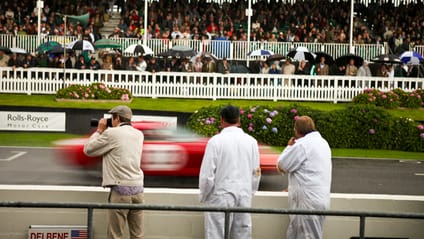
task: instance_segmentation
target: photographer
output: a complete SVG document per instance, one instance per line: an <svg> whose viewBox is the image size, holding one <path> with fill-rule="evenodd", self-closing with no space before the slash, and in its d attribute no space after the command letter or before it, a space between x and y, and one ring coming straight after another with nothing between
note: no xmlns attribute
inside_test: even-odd
<svg viewBox="0 0 424 239"><path fill-rule="evenodd" d="M142 152L142 148L144 137L143 133L131 126L132 111L129 107L120 105L115 107L108 112L112 114L112 119L107 119L103 118L99 120L97 130L88 140L84 146L84 153L89 156L103 156L102 167L102 187L110 187L109 200L110 203L143 203L143 189L144 175L140 167ZM143 212L139 210L109 209L109 224L107 234L107 239L122 238L126 224L128 223L130 235L130 239L139 239L144 237L143 226ZM111 121L108 128L108 120Z"/></svg>

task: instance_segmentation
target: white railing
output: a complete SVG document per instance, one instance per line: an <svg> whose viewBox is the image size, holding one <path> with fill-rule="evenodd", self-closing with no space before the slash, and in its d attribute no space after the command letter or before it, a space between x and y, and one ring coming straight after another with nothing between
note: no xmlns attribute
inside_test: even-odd
<svg viewBox="0 0 424 239"><path fill-rule="evenodd" d="M164 52L175 45L180 45L187 46L198 52L209 52L221 59L225 57L230 60L254 60L258 58L248 57L249 51L259 49L266 49L274 51L276 53L286 55L292 49L299 46L307 47L312 52L316 52L320 51L325 52L336 58L349 53L349 44L345 43L314 43L292 42L268 42L254 41L250 42L244 41L212 40L198 40L180 39L176 40L158 39L150 39L145 43L157 54ZM0 34L0 46L11 47L17 47L22 48L32 53L36 52L37 44L37 35L20 35L16 36L3 34ZM366 59L370 59L378 55L388 53L388 43L383 44L360 44L354 45L354 53ZM56 41L64 45L78 38L71 36L53 36L42 37L39 42L43 43L49 41ZM130 44L141 43L143 41L135 38L117 38L113 40L117 40L122 46L120 50L125 50ZM415 47L419 49L420 45Z"/></svg>
<svg viewBox="0 0 424 239"><path fill-rule="evenodd" d="M55 94L58 89L74 84L88 85L94 82L103 82L110 87L118 87L128 89L136 97L167 98L173 98L220 99L238 99L307 101L340 102L350 102L353 97L362 92L366 88L377 88L383 91L399 88L408 91L419 88L423 88L424 78L391 78L369 77L327 76L292 75L252 74L189 73L177 72L160 72L156 73L132 71L85 70L52 68L15 68L0 68L0 93L50 94Z"/></svg>

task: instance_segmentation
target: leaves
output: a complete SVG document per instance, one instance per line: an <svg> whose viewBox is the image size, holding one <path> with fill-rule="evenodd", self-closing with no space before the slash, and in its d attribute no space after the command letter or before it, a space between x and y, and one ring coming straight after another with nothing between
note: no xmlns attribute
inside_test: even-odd
<svg viewBox="0 0 424 239"><path fill-rule="evenodd" d="M262 143L275 146L286 146L288 139L294 135L293 128L296 117L307 115L313 118L317 129L328 142L332 148L352 148L375 149L385 149L424 152L424 126L410 119L394 117L382 108L371 105L354 105L342 110L326 111L320 111L309 108L296 105L285 107L253 106L240 109L241 128ZM200 108L189 118L187 126L199 134L206 136L212 136L216 134L220 131L219 124L219 112L221 107L213 107Z"/></svg>
<svg viewBox="0 0 424 239"><path fill-rule="evenodd" d="M126 101L131 99L132 97L131 93L126 89L115 87L108 87L102 83L94 83L88 86L80 85L72 85L68 87L58 90L56 94L56 98L69 99L93 99L114 100L122 100Z"/></svg>

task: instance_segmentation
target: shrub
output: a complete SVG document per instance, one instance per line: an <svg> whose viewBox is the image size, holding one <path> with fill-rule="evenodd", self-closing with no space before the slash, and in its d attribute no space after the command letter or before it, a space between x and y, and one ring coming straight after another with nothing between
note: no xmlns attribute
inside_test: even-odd
<svg viewBox="0 0 424 239"><path fill-rule="evenodd" d="M102 83L94 83L88 86L80 85L72 85L68 87L58 90L56 94L56 98L69 99L92 99L113 100L122 100L127 101L131 99L132 97L131 93L126 89L115 87L108 87Z"/></svg>
<svg viewBox="0 0 424 239"><path fill-rule="evenodd" d="M256 138L259 142L270 145L279 146L285 146L290 137L294 136L293 127L295 119L302 115L308 115L314 119L317 129L329 143L332 148L355 148L378 149L387 149L424 152L424 126L418 124L411 119L399 118L392 116L384 110L378 107L370 105L354 105L345 109L328 112L317 111L306 107L300 107L296 105L286 107L278 107L274 108L267 106L259 106L240 108L241 118L241 128L247 133ZM212 136L216 134L220 131L219 124L219 112L222 107L209 107L200 109L190 116L187 126L202 136Z"/></svg>
<svg viewBox="0 0 424 239"><path fill-rule="evenodd" d="M394 89L393 91L383 92L376 89L365 89L364 92L358 95L353 98L353 103L358 104L363 104L380 106L389 109L399 107L399 106L409 108L415 108L424 107L423 98L424 90L420 89L410 92L406 92L401 89Z"/></svg>

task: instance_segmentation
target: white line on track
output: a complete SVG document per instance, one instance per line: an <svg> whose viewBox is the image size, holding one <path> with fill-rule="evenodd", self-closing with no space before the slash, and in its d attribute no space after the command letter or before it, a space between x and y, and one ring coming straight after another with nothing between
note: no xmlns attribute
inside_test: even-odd
<svg viewBox="0 0 424 239"><path fill-rule="evenodd" d="M10 151L12 154L13 155L9 157L4 159L2 158L0 158L0 161L11 161L27 153L28 152L18 151Z"/></svg>

